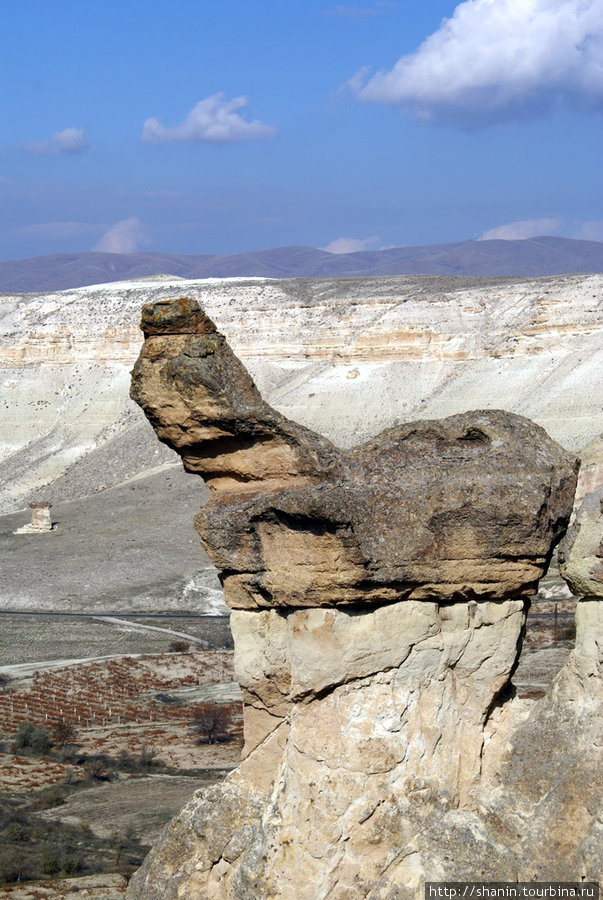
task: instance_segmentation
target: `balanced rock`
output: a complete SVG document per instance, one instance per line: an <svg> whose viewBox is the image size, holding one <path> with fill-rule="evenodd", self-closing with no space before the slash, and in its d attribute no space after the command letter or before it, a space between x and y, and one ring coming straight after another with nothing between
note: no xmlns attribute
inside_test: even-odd
<svg viewBox="0 0 603 900"><path fill-rule="evenodd" d="M395 427L351 450L340 450L321 436L284 418L264 402L247 372L198 305L183 299L144 308L143 319L146 341L133 373L132 396L143 408L159 438L179 452L188 471L200 473L211 488L210 499L195 520L203 545L219 570L235 640L235 667L244 694L244 759L223 784L198 793L170 825L128 887L130 900L255 900L272 897L287 900L388 900L421 896L425 880L531 880L532 863L526 852L533 834L541 869L563 873L565 881L594 878L596 806L582 788L559 802L573 822L567 866L558 867L557 846L546 839L559 790L551 800L538 761L542 740L555 741L570 712L575 761L581 775L593 767L596 691L589 681L588 718L579 718L580 696L555 688L543 732L536 702L513 700L510 680L518 659L527 602L570 518L578 464L535 424L504 411L481 411ZM593 672L597 616L586 615L574 671ZM524 748L534 736L533 767L509 767L508 746L521 727Z"/></svg>
<svg viewBox="0 0 603 900"><path fill-rule="evenodd" d="M553 442L541 428L521 417L502 411L486 410L398 426L349 451L340 450L319 435L286 419L264 402L246 370L195 302L185 298L144 307L143 319L146 341L133 372L132 397L144 410L160 439L181 454L186 471L200 473L212 490L212 496L195 521L205 549L222 574L225 598L232 608L298 607L391 602L406 599L445 600L495 599L528 596L543 573L551 546L564 531L575 488L577 462Z"/></svg>

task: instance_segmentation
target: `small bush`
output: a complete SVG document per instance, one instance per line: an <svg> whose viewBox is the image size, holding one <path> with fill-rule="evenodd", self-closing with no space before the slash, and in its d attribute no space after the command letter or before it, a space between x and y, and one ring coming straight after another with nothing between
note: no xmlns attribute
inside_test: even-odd
<svg viewBox="0 0 603 900"><path fill-rule="evenodd" d="M28 871L24 856L20 853L15 853L13 848L0 848L0 882L14 883L28 877L32 874Z"/></svg>
<svg viewBox="0 0 603 900"><path fill-rule="evenodd" d="M14 739L13 746L13 750L17 752L22 751L29 751L35 754L40 755L47 753L50 748L50 739L48 733L45 729L35 727L31 722L23 722L20 725Z"/></svg>
<svg viewBox="0 0 603 900"><path fill-rule="evenodd" d="M192 724L193 732L197 735L198 743L203 744L211 744L233 740L230 731L232 724L232 713L230 707L208 703L196 708L192 718Z"/></svg>
<svg viewBox="0 0 603 900"><path fill-rule="evenodd" d="M190 643L182 640L172 640L169 645L169 651L174 652L184 653L189 651L190 647Z"/></svg>
<svg viewBox="0 0 603 900"><path fill-rule="evenodd" d="M41 862L43 872L50 875L57 874L61 869L60 860L56 850L48 848L43 851Z"/></svg>
<svg viewBox="0 0 603 900"><path fill-rule="evenodd" d="M161 765L161 761L157 756L158 750L143 743L138 759L139 765L143 768L150 768Z"/></svg>
<svg viewBox="0 0 603 900"><path fill-rule="evenodd" d="M31 746L32 750L35 754L42 755L48 752L50 748L50 739L47 731L39 728L35 728L31 738Z"/></svg>
<svg viewBox="0 0 603 900"><path fill-rule="evenodd" d="M67 854L61 858L61 868L64 873L69 876L75 875L82 871L83 867L82 859L78 856Z"/></svg>
<svg viewBox="0 0 603 900"><path fill-rule="evenodd" d="M106 781L111 780L111 773L108 768L105 760L100 757L89 757L83 765L83 770L88 778L101 781Z"/></svg>
<svg viewBox="0 0 603 900"><path fill-rule="evenodd" d="M30 840L30 834L28 828L21 822L16 821L12 822L3 830L2 835L3 839L7 841L24 843Z"/></svg>
<svg viewBox="0 0 603 900"><path fill-rule="evenodd" d="M123 749L120 752L116 762L117 768L127 771L133 771L136 766L136 760L127 750Z"/></svg>
<svg viewBox="0 0 603 900"><path fill-rule="evenodd" d="M54 724L52 728L52 742L55 747L65 747L65 745L75 745L78 737L77 729L73 723L68 721L63 720Z"/></svg>
<svg viewBox="0 0 603 900"><path fill-rule="evenodd" d="M83 763L85 761L85 757L81 752L78 746L73 744L66 744L59 749L56 755L61 762L67 762L76 765Z"/></svg>
<svg viewBox="0 0 603 900"><path fill-rule="evenodd" d="M40 790L30 804L30 808L34 810L41 810L54 808L65 803L65 790L58 785L53 785L41 791Z"/></svg>

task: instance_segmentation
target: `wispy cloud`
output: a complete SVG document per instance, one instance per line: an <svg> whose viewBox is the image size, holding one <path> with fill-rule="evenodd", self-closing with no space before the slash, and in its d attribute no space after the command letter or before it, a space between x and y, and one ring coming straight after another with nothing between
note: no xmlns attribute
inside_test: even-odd
<svg viewBox="0 0 603 900"><path fill-rule="evenodd" d="M120 221L111 226L101 237L92 248L93 251L124 254L134 252L145 243L146 239L141 221L136 217L131 217Z"/></svg>
<svg viewBox="0 0 603 900"><path fill-rule="evenodd" d="M372 236L367 238L361 239L349 237L341 237L334 240L322 249L333 254L344 254L363 251L364 250L377 249L381 239L377 236Z"/></svg>
<svg viewBox="0 0 603 900"><path fill-rule="evenodd" d="M84 129L78 128L70 127L54 133L47 140L39 141L30 141L24 142L21 146L28 154L38 156L82 153L90 149L90 143L86 137Z"/></svg>
<svg viewBox="0 0 603 900"><path fill-rule="evenodd" d="M539 113L563 101L588 109L603 108L603 3L599 0L467 0L457 6L451 18L444 19L439 29L426 39L414 53L401 57L391 71L379 71L369 80L365 75L361 86L350 85L360 100L401 106L421 119L480 124Z"/></svg>
<svg viewBox="0 0 603 900"><path fill-rule="evenodd" d="M559 232L562 224L560 219L555 218L541 218L529 220L520 220L498 226L483 233L478 239L482 241L487 240L520 240L538 236L555 234Z"/></svg>
<svg viewBox="0 0 603 900"><path fill-rule="evenodd" d="M579 227L575 235L576 238L584 240L603 242L603 220L595 220L591 221L583 222Z"/></svg>
<svg viewBox="0 0 603 900"><path fill-rule="evenodd" d="M161 143L170 141L191 142L237 142L270 138L276 133L276 129L257 120L248 121L238 112L248 104L248 98L244 96L237 97L230 101L226 100L223 93L217 93L197 103L179 125L166 127L155 117L149 118L144 122L142 138L145 143Z"/></svg>

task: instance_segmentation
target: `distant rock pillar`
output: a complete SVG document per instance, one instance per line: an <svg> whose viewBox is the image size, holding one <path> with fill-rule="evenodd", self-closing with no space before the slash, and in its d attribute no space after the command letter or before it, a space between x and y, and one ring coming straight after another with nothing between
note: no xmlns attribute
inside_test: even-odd
<svg viewBox="0 0 603 900"><path fill-rule="evenodd" d="M30 503L29 505L32 510L32 516L31 527L41 531L48 531L52 530L52 524L50 510L52 504L47 501L40 501L38 502Z"/></svg>
<svg viewBox="0 0 603 900"><path fill-rule="evenodd" d="M28 504L32 511L32 519L30 523L17 529L13 534L39 534L54 531L55 527L52 522L50 513L50 509L52 505L49 501L39 501Z"/></svg>

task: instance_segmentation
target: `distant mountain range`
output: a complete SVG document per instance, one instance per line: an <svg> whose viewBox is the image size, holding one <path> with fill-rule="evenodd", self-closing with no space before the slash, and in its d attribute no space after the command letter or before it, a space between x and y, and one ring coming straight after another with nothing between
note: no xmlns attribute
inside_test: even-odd
<svg viewBox="0 0 603 900"><path fill-rule="evenodd" d="M163 274L191 278L251 276L278 278L314 277L363 277L417 274L475 276L521 276L534 277L563 274L603 273L603 243L544 236L521 240L471 241L340 254L334 254L315 248L299 246L284 247L228 256L149 253L121 254L90 252L74 254L63 254L0 262L0 293L52 291Z"/></svg>

